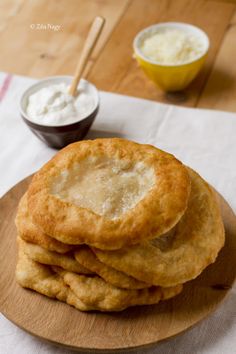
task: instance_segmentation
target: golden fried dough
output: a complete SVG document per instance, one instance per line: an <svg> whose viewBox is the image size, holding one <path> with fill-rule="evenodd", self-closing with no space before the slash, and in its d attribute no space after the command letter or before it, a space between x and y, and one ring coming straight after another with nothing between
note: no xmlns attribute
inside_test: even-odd
<svg viewBox="0 0 236 354"><path fill-rule="evenodd" d="M40 245L40 246L51 251L55 251L59 253L65 253L73 249L73 246L64 244L56 239L50 237L40 230L33 222L28 210L27 195L27 191L21 199L18 207L16 219L15 221L16 223L18 234L20 234L21 238L28 242Z"/></svg>
<svg viewBox="0 0 236 354"><path fill-rule="evenodd" d="M210 187L198 174L189 168L188 170L191 178L191 192L187 209L184 215L174 229L171 235L160 237L142 244L114 251L102 251L94 248L94 251L100 261L116 269L148 283L165 287L172 286L182 283L197 277L209 264L214 262L220 250L224 244L224 228L219 208L214 191Z"/></svg>
<svg viewBox="0 0 236 354"><path fill-rule="evenodd" d="M50 269L49 266L43 265L32 260L25 254L20 244L19 256L16 271L16 278L19 284L24 287L29 288L49 297L58 299L71 305L82 311L96 310L105 311L120 311L129 306L158 303L161 300L169 299L181 292L183 286L180 286L164 289L157 287L153 287L149 289L137 290L129 290L119 289L105 283L101 278L95 277L78 276L74 273L64 271L56 267L57 273Z"/></svg>
<svg viewBox="0 0 236 354"><path fill-rule="evenodd" d="M63 278L64 282L70 287L73 292L84 304L100 311L120 311L131 306L153 304L157 304L159 301L168 299L175 296L181 292L183 287L180 285L168 288L154 287L139 290L121 289L107 283L101 278L97 276L91 277L81 275L61 270L55 267L54 270L58 271Z"/></svg>
<svg viewBox="0 0 236 354"><path fill-rule="evenodd" d="M29 288L35 290L40 293L50 297L56 298L62 301L65 301L67 296L67 287L64 282L59 275L54 272L48 267L40 264L30 259L21 246L20 244L19 247L18 261L16 269L16 278L18 282L21 286Z"/></svg>
<svg viewBox="0 0 236 354"><path fill-rule="evenodd" d="M150 287L151 285L141 281L137 280L130 276L126 275L126 274L106 265L100 261L90 249L88 246L84 245L79 247L74 253L75 259L86 268L92 272L97 274L107 282L117 287L129 289L140 289Z"/></svg>
<svg viewBox="0 0 236 354"><path fill-rule="evenodd" d="M19 238L18 237L18 241L26 254L27 254L29 258L40 263L48 265L55 265L72 272L83 274L92 274L92 272L84 267L84 266L74 259L73 253L67 254L59 254L55 252L49 251L37 245L30 243L28 243L23 240Z"/></svg>
<svg viewBox="0 0 236 354"><path fill-rule="evenodd" d="M88 141L83 141L72 144L63 149L36 173L29 187L28 194L28 202L33 221L47 234L62 242L69 244L85 244L104 249L118 249L124 246L135 244L162 234L174 226L185 212L190 191L190 181L186 168L173 156L152 146L138 144L127 140L114 138L115 139L100 139Z"/></svg>
<svg viewBox="0 0 236 354"><path fill-rule="evenodd" d="M36 291L39 293L51 298L55 298L61 301L66 302L71 305L82 311L88 311L94 309L89 306L85 305L72 291L65 283L60 275L54 272L49 266L43 265L34 261L28 257L20 247L17 266L16 271L16 278L18 283L23 287L31 289Z"/></svg>

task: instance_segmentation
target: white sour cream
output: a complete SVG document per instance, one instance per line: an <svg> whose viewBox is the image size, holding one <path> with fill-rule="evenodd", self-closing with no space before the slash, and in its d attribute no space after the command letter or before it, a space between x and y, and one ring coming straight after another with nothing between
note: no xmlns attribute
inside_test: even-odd
<svg viewBox="0 0 236 354"><path fill-rule="evenodd" d="M69 124L82 120L94 111L96 104L96 100L89 85L86 81L80 81L79 90L77 97L69 96L69 87L66 83L53 84L45 87L37 91L29 96L26 111L28 117L30 121L43 125L50 126L57 126Z"/></svg>
<svg viewBox="0 0 236 354"><path fill-rule="evenodd" d="M196 35L180 29L164 29L166 30L159 31L151 35L144 40L140 48L143 54L148 58L164 65L174 65L183 64L191 61L202 54L203 54L205 48L202 40Z"/></svg>

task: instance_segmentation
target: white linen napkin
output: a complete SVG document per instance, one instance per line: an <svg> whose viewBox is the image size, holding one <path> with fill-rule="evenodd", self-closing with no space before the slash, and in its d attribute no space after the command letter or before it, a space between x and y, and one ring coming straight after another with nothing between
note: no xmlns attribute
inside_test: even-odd
<svg viewBox="0 0 236 354"><path fill-rule="evenodd" d="M101 104L99 113L87 138L116 136L154 145L173 154L182 161L197 171L222 194L236 212L236 114L210 110L184 108L105 92L100 92ZM0 196L20 180L36 171L55 154L56 150L49 148L36 138L20 118L19 107L19 102L22 92L36 80L0 73ZM236 352L236 287L234 287L223 303L215 313L192 329L175 338L159 344L154 348L146 350L142 349L139 353L168 354L176 353L180 354L199 353L230 354ZM69 350L58 348L52 345L44 343L26 333L8 321L0 313L0 353L8 354L39 353L70 353Z"/></svg>

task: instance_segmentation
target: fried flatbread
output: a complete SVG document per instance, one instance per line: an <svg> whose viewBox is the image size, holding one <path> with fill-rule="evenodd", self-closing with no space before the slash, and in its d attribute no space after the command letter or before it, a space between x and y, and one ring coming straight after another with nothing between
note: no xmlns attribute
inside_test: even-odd
<svg viewBox="0 0 236 354"><path fill-rule="evenodd" d="M82 311L87 311L94 309L89 306L85 305L73 292L65 283L60 275L55 272L48 266L39 263L34 261L27 256L24 252L20 246L17 265L16 270L16 279L19 284L23 287L31 289L50 298L54 298L67 303Z"/></svg>
<svg viewBox="0 0 236 354"><path fill-rule="evenodd" d="M123 139L113 138L109 139L99 139L77 142L66 147L58 153L34 175L28 191L28 202L33 221L48 235L66 244L85 244L103 249L118 249L124 246L133 245L160 235L172 228L180 219L186 210L190 189L190 180L185 166L173 156L150 145L144 145Z"/></svg>
<svg viewBox="0 0 236 354"><path fill-rule="evenodd" d="M84 245L79 247L74 253L75 259L86 268L92 272L97 274L107 282L117 287L129 289L140 289L150 287L151 285L141 281L137 280L134 278L125 274L125 273L119 271L103 263L99 260L88 246Z"/></svg>
<svg viewBox="0 0 236 354"><path fill-rule="evenodd" d="M224 228L218 204L215 193L209 185L195 172L189 168L188 170L191 178L191 191L187 210L179 222L175 227L170 234L154 239L142 244L114 251L105 251L93 249L100 261L139 280L147 282L154 285L159 285L165 287L181 284L195 278L210 264L214 262L221 248L223 247L225 238L224 233Z"/></svg>
<svg viewBox="0 0 236 354"><path fill-rule="evenodd" d="M36 262L29 258L20 245L18 261L16 271L16 277L17 281L22 287L29 288L49 297L58 299L71 305L82 311L96 310L103 311L120 311L130 306L158 303L161 300L165 300L177 295L181 292L183 286L180 286L164 289L157 287L153 287L149 289L135 290L128 290L120 289L106 283L100 278L96 276L92 277L76 275L75 273L67 272L57 267L49 268L51 267Z"/></svg>
<svg viewBox="0 0 236 354"><path fill-rule="evenodd" d="M75 259L73 253L67 254L60 254L55 252L49 251L45 249L40 246L30 243L26 242L19 237L18 236L18 241L26 254L27 254L29 258L40 263L48 265L53 265L58 266L66 270L77 273L82 274L92 274L92 272L84 267L84 266L77 261Z"/></svg>
<svg viewBox="0 0 236 354"><path fill-rule="evenodd" d="M136 290L124 289L118 288L106 282L101 278L97 276L90 277L64 271L54 267L52 268L62 276L65 283L70 287L73 292L85 305L90 306L100 311L121 311L131 306L156 304L160 301L169 299L175 296L181 292L183 287L182 285L176 285L178 286L168 288L154 287Z"/></svg>
<svg viewBox="0 0 236 354"><path fill-rule="evenodd" d="M73 249L73 245L67 245L49 236L42 232L40 228L36 226L32 219L28 209L27 196L27 191L21 199L18 207L16 219L15 221L16 223L18 234L20 234L21 238L28 242L36 244L41 246L46 249L50 251L55 251L59 253L65 253Z"/></svg>

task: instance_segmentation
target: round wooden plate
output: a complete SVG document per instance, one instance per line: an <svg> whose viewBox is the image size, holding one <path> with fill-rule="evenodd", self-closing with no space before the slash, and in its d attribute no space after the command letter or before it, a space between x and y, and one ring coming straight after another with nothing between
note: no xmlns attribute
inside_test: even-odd
<svg viewBox="0 0 236 354"><path fill-rule="evenodd" d="M134 307L119 313L83 313L66 304L48 298L32 291L21 288L15 281L15 269L17 256L16 237L16 231L14 220L19 199L28 187L31 178L27 178L10 190L0 201L0 288L0 310L6 318L28 332L42 339L77 350L86 351L105 350L109 351L131 349L152 344L175 335L189 328L205 317L215 309L223 299L232 285L236 276L236 218L233 212L223 199L219 196L226 233L226 243L219 255L215 264L211 265L196 279L184 285L184 291L175 298L157 305Z"/></svg>

